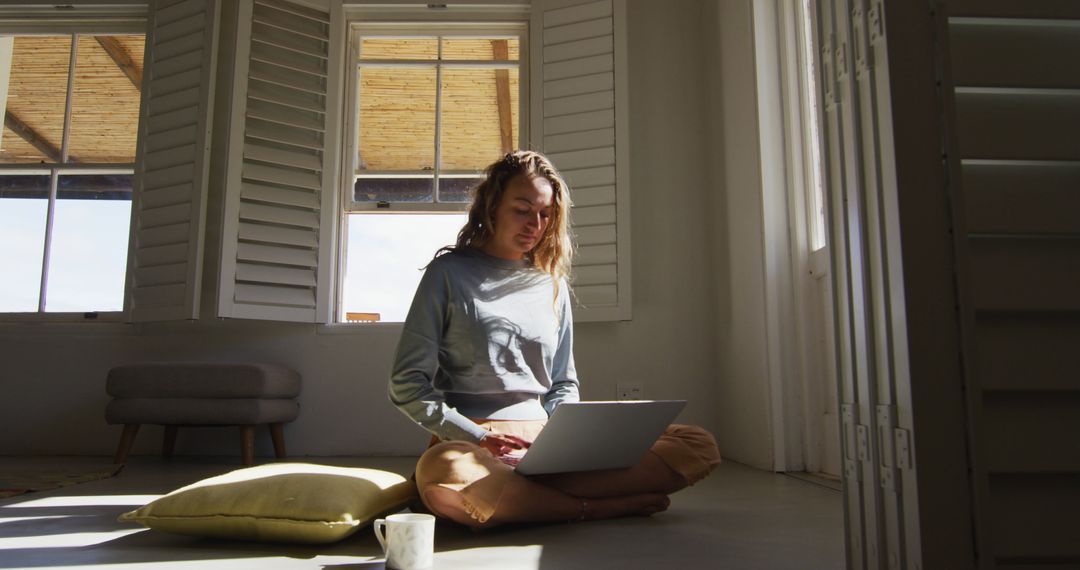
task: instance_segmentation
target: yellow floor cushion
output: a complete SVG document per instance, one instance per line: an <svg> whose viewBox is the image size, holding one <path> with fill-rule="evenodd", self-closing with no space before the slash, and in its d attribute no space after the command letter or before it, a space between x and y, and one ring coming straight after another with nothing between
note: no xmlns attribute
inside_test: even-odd
<svg viewBox="0 0 1080 570"><path fill-rule="evenodd" d="M299 463L279 463L241 469L203 480L176 490L138 509L122 514L118 520L136 522L152 529L179 534L241 540L304 543L327 543L343 539L380 516L401 510L416 497L415 483L397 474L376 469L339 467Z"/></svg>

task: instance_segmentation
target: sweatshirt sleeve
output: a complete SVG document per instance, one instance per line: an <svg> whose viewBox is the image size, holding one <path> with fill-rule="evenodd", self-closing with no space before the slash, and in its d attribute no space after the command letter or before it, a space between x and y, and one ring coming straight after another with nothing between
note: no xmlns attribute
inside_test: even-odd
<svg viewBox="0 0 1080 570"><path fill-rule="evenodd" d="M438 269L437 260L428 267L417 289L398 344L388 387L389 399L399 410L440 439L477 442L488 432L446 404L443 394L434 388L433 381L439 366L438 357L448 315L451 290L446 272Z"/></svg>
<svg viewBox="0 0 1080 570"><path fill-rule="evenodd" d="M560 328L557 348L552 363L552 386L543 398L543 406L549 417L558 405L564 402L576 402L580 400L579 391L579 381L577 377L573 353L573 322L568 283L563 281L560 288L561 306Z"/></svg>

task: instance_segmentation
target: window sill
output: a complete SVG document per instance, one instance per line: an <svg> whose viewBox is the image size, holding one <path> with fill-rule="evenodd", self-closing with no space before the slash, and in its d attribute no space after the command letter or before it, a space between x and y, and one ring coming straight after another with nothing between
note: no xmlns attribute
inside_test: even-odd
<svg viewBox="0 0 1080 570"><path fill-rule="evenodd" d="M378 335L393 334L399 334L402 328L403 322L370 322L368 323L345 323L321 324L316 326L316 333L319 335L357 335L374 334Z"/></svg>
<svg viewBox="0 0 1080 570"><path fill-rule="evenodd" d="M125 323L124 313L119 311L101 312L50 312L46 313L36 312L10 313L0 313L0 323Z"/></svg>
<svg viewBox="0 0 1080 570"><path fill-rule="evenodd" d="M98 313L96 318L86 318L83 313L12 313L0 314L0 334L17 334L21 335L48 334L71 334L88 333L96 336L107 335L134 335L134 327L125 321L123 312L110 312L108 313Z"/></svg>

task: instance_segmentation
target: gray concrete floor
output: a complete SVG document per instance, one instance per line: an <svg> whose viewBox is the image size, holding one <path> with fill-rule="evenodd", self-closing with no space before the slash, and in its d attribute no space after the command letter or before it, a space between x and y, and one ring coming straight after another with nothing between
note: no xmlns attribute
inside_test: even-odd
<svg viewBox="0 0 1080 570"><path fill-rule="evenodd" d="M842 493L824 486L727 462L707 479L673 496L670 510L655 516L569 524L515 526L479 533L440 522L436 530L435 568L517 570L714 568L747 569L843 569ZM73 568L91 566L131 569L212 568L216 569L273 568L381 569L384 561L369 526L341 542L316 547L219 541L164 534L116 521L116 517L182 485L237 468L235 458L179 457L168 463L154 457L134 457L119 475L109 479L0 499L0 568ZM306 462L378 468L409 474L415 458L297 458ZM32 458L0 457L0 467L69 460L104 465L108 458Z"/></svg>

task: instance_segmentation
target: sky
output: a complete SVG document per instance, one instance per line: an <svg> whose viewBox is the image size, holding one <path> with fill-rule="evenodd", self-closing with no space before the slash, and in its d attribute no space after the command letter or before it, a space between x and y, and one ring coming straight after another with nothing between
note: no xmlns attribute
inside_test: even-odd
<svg viewBox="0 0 1080 570"><path fill-rule="evenodd" d="M55 213L46 312L119 311L123 309L123 294L130 220L130 200L58 200ZM47 199L2 198L0 202L0 243L5 244L0 250L0 312L33 312L37 310L45 234Z"/></svg>
<svg viewBox="0 0 1080 570"><path fill-rule="evenodd" d="M348 215L348 237L341 312L377 312L385 323L403 321L424 268L439 248L454 242L467 216L455 213L414 215L388 214ZM130 202L122 200L57 200L47 294L46 312L122 311L130 217ZM0 198L0 243L6 244L0 251L0 312L36 312L45 237L47 200L38 199Z"/></svg>
<svg viewBox="0 0 1080 570"><path fill-rule="evenodd" d="M458 232L466 220L466 214L454 214L413 215L391 214L354 214L348 216L348 236L343 294L343 312L378 312L383 322L398 322L404 320L425 266L429 263L438 249L454 243Z"/></svg>

